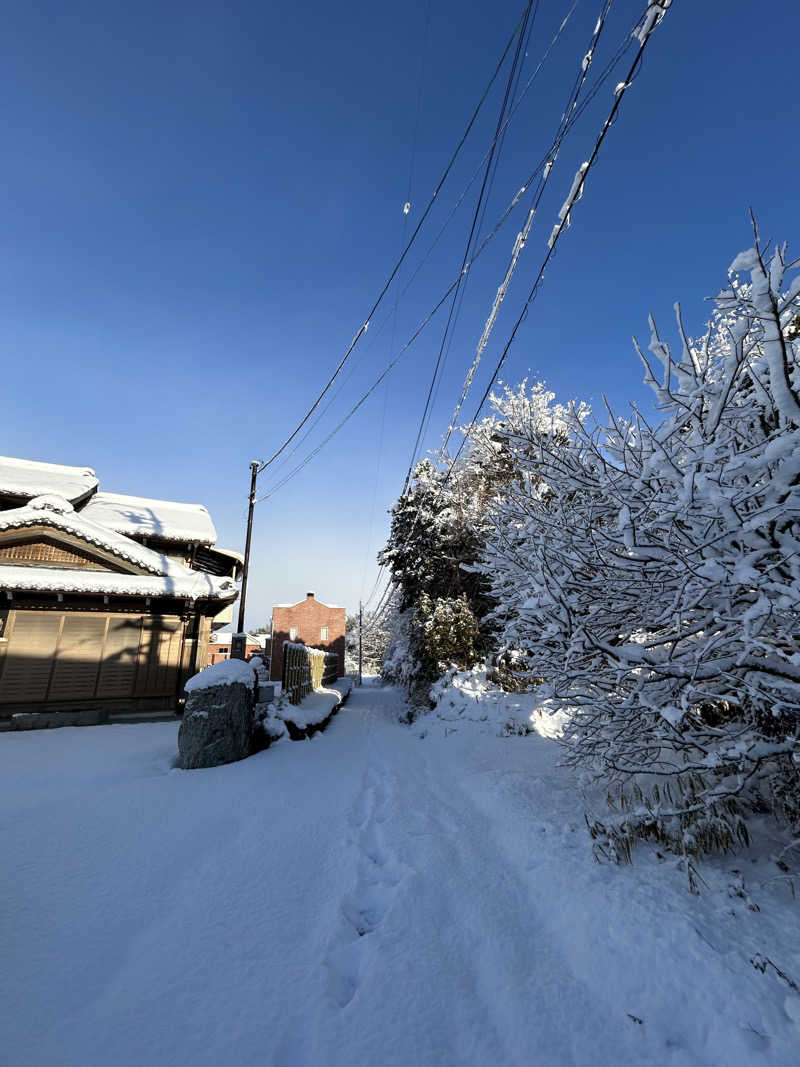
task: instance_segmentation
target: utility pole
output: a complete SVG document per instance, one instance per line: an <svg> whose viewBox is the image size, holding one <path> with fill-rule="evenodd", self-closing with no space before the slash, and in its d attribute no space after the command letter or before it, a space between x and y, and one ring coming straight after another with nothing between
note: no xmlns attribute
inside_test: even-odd
<svg viewBox="0 0 800 1067"><path fill-rule="evenodd" d="M239 607L237 633L233 635L231 646L231 658L244 660L246 652L246 636L244 629L246 598L254 507L256 495L256 483L259 466L259 461L252 461L250 465L251 469L251 479L246 538Z"/></svg>
<svg viewBox="0 0 800 1067"><path fill-rule="evenodd" d="M362 685L363 676L362 675L362 637L363 613L362 602L359 600L359 646L358 669L358 682L359 686Z"/></svg>

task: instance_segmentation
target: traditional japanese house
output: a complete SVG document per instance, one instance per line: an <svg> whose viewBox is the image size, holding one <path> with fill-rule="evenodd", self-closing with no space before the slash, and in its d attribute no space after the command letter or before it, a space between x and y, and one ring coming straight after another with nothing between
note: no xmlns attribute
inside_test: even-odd
<svg viewBox="0 0 800 1067"><path fill-rule="evenodd" d="M180 710L184 680L206 665L211 627L229 621L242 557L215 547L216 531L204 506L100 492L93 470L0 457L0 729L158 718Z"/></svg>

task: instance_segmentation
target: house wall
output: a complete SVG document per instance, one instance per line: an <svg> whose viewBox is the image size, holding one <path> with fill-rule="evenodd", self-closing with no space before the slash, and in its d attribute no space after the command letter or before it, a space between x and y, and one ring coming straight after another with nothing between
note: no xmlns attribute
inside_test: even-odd
<svg viewBox="0 0 800 1067"><path fill-rule="evenodd" d="M277 606L273 608L272 623L272 644L270 678L276 681L281 681L283 669L283 643L291 639L304 643L308 646L336 653L339 657L338 678L344 674L346 612L344 607L332 607L316 600L313 594L308 594L305 600L291 606ZM328 640L321 638L322 627L328 627ZM292 627L296 629L296 637L290 638Z"/></svg>
<svg viewBox="0 0 800 1067"><path fill-rule="evenodd" d="M24 606L0 609L0 722L16 726L51 725L112 721L118 715L177 711L185 679L203 666L211 621L196 613L181 614L164 605L165 610L109 610L83 608L65 602L57 606L29 601Z"/></svg>
<svg viewBox="0 0 800 1067"><path fill-rule="evenodd" d="M37 540L24 538L17 543L0 545L0 563L19 565L44 566L52 568L76 569L102 571L107 569L107 565L94 555L76 548L67 547L54 541L48 541L44 536Z"/></svg>

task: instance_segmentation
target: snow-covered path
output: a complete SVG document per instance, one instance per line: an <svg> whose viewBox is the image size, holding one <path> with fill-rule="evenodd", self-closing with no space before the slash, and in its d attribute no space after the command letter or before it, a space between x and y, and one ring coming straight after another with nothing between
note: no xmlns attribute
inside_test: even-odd
<svg viewBox="0 0 800 1067"><path fill-rule="evenodd" d="M174 771L175 725L100 727L4 736L0 745L0 827L4 860L0 877L3 959L0 981L0 1044L10 1065L274 1065L693 1064L795 1063L800 1036L786 986L749 966L745 957L770 945L771 922L736 902L723 922L715 898L691 898L646 857L637 868L615 869L593 865L579 801L554 766L553 744L540 738L503 738L467 731L421 735L397 723L399 696L393 689L358 689L328 731L308 743L285 743L242 763L208 771ZM727 945L725 921L746 947ZM797 951L795 931L785 949Z"/></svg>

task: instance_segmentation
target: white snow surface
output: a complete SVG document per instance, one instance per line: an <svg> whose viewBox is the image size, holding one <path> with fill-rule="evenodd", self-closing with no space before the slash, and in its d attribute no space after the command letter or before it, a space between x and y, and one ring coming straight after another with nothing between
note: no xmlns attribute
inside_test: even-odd
<svg viewBox="0 0 800 1067"><path fill-rule="evenodd" d="M287 704L281 708L277 715L283 720L289 720L301 729L324 722L335 708L344 701L353 687L351 679L344 677L329 686L323 686L306 695L299 705Z"/></svg>
<svg viewBox="0 0 800 1067"><path fill-rule="evenodd" d="M703 864L701 896L690 896L674 861L643 847L628 868L594 864L576 783L558 763L559 743L541 736L501 737L466 720L424 732L433 715L408 728L397 722L406 708L397 690L359 687L327 730L310 741L283 743L235 765L186 772L174 769L177 724L142 724L13 733L0 736L0 848L0 898L5 913L0 991L3 1062L30 1067L140 1066L144 1064L435 1067L442 1065L713 1065L796 1064L800 1039L798 997L770 966L758 971L751 961L767 958L797 981L800 926L789 890L743 856Z"/></svg>
<svg viewBox="0 0 800 1067"><path fill-rule="evenodd" d="M266 641L270 639L270 635L246 633L246 643L250 645L257 644L264 648ZM213 634L211 639L214 644L231 644L234 635L230 632L222 632L218 631Z"/></svg>
<svg viewBox="0 0 800 1067"><path fill-rule="evenodd" d="M183 568L173 571L167 576L144 575L9 565L0 565L0 589L18 591L45 591L71 593L96 593L106 595L152 596L173 596L193 600L201 598L233 600L237 592L237 585L230 578L216 578L208 574Z"/></svg>
<svg viewBox="0 0 800 1067"><path fill-rule="evenodd" d="M553 708L551 701L542 699L537 692L523 693L506 692L487 680L485 670L477 667L466 671L450 670L431 687L430 695L435 704L433 719L448 723L476 724L486 730L504 735L522 735L535 732L544 737L560 738L570 715L566 710Z"/></svg>
<svg viewBox="0 0 800 1067"><path fill-rule="evenodd" d="M184 687L187 693L212 687L229 685L237 683L244 685L251 689L255 688L256 670L252 664L238 659L229 659L220 661L205 668L197 674L187 680Z"/></svg>
<svg viewBox="0 0 800 1067"><path fill-rule="evenodd" d="M58 494L73 503L98 487L98 480L94 471L88 467L79 467L0 456L0 493L29 498L47 494Z"/></svg>
<svg viewBox="0 0 800 1067"><path fill-rule="evenodd" d="M97 492L83 510L83 514L100 524L125 535L133 537L156 537L171 541L200 544L211 546L216 542L217 534L209 513L203 505L147 498L107 492Z"/></svg>
<svg viewBox="0 0 800 1067"><path fill-rule="evenodd" d="M100 524L87 515L87 510L77 512L67 499L54 494L35 497L22 507L0 511L0 530L23 528L33 526L45 526L67 533L155 574L164 574L186 568L160 553L154 551Z"/></svg>

